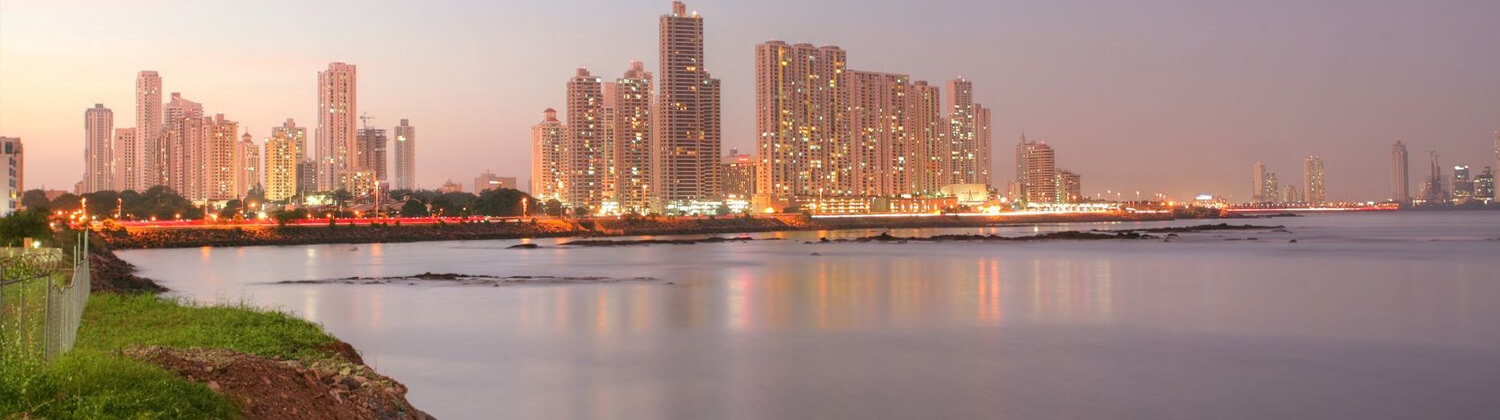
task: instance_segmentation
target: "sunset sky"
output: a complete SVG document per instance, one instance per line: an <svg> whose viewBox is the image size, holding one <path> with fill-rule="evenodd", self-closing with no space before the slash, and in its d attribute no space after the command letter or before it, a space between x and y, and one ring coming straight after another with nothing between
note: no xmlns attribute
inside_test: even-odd
<svg viewBox="0 0 1500 420"><path fill-rule="evenodd" d="M752 151L755 135L753 45L769 40L837 45L847 50L852 69L902 73L937 84L960 75L974 81L977 100L993 109L996 183L1013 177L1013 145L1022 131L1057 148L1059 166L1082 174L1086 195L1112 190L1170 193L1178 199L1209 192L1248 199L1252 163L1261 159L1284 180L1301 180L1301 158L1317 153L1326 161L1328 197L1337 200L1386 198L1389 145L1398 139L1410 144L1413 178L1425 175L1427 151L1436 150L1450 171L1453 164L1494 165L1492 132L1500 127L1500 1L1284 0L1256 1L1166 0L1033 1L697 0L687 4L706 18L707 69L724 82L724 147ZM581 66L612 81L636 59L657 71L657 17L670 11L670 1L148 1L4 0L0 2L0 136L22 137L27 153L27 188L71 189L83 174L83 111L98 102L115 110L115 127L134 126L133 85L137 70L159 70L166 92L178 92L263 137L289 116L313 132L316 73L333 61L350 62L359 68L359 110L376 118L372 124L389 129L404 117L419 127L418 182L433 189L447 179L466 182L485 170L525 179L529 171L530 128L547 107L564 108L564 83Z"/></svg>

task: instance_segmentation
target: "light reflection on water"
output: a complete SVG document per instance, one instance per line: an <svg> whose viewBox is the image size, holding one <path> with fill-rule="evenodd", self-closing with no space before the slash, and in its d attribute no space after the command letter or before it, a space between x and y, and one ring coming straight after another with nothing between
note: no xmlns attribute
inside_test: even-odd
<svg viewBox="0 0 1500 420"><path fill-rule="evenodd" d="M1500 388L1500 273L1494 266L1500 239L1500 213L1449 213L1322 216L1252 222L1288 225L1292 233L1202 233L1171 243L1152 241L1050 242L985 244L803 244L821 237L846 238L875 234L880 230L756 234L782 240L684 246L514 250L503 248L523 241L551 246L564 239L131 251L121 255L183 296L209 302L240 301L287 309L314 321L362 350L370 364L410 386L413 403L443 418L996 418L1450 418L1500 412L1492 391ZM655 277L653 282L485 287L382 285L271 285L274 281L417 274L423 272L620 278ZM962 232L1015 235L1080 228L1078 225L891 231L896 236ZM1136 224L1099 224L1082 228L1118 229Z"/></svg>

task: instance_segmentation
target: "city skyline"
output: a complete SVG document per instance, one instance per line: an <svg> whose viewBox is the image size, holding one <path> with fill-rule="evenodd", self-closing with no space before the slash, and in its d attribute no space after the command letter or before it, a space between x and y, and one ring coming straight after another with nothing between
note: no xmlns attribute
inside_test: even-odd
<svg viewBox="0 0 1500 420"><path fill-rule="evenodd" d="M1294 168L1306 154L1320 154L1328 163L1330 200L1375 199L1387 196L1388 145L1396 140L1450 157L1491 155L1490 133L1499 125L1493 78L1479 76L1479 69L1496 67L1495 58L1476 53L1496 28L1451 23L1493 14L1496 5L1443 5L1431 8L1380 2L1348 15L1332 4L1296 5L1297 14L1265 14L1245 5L1147 8L1148 21L1166 24L1159 32L1141 32L1140 23L1109 22L1066 6L937 3L930 8L974 7L1014 24L1015 32L955 24L885 35L848 23L811 25L840 14L838 4L818 4L791 19L771 22L768 11L723 2L695 1L688 5L710 17L705 33L706 65L724 84L724 149L753 150L753 45L773 39L807 40L860 52L849 68L908 73L915 80L946 80L960 76L983 83L975 101L995 109L992 148L1005 147L1024 130L1067 148L1071 168L1089 179L1086 196L1105 189L1158 191L1181 197L1206 191L1245 201L1240 155L1253 155L1280 169ZM164 80L163 92L182 92L258 133L289 117L314 122L311 73L340 60L361 66L360 109L378 117L382 129L402 117L422 122L427 153L421 154L419 186L432 189L447 177L461 179L490 166L502 173L526 173L527 134L539 107L556 104L557 68L591 67L612 76L632 58L654 66L656 22L669 1L630 6L598 5L584 7L587 22L619 17L621 26L551 36L545 49L503 44L491 60L519 55L527 65L505 68L507 79L535 80L538 88L480 85L465 93L453 86L500 79L459 67L449 82L424 76L445 71L401 62L386 49L355 45L393 43L418 51L446 37L397 37L371 32L313 42L292 42L275 34L266 40L232 39L205 29L201 40L177 41L179 47L215 42L244 47L246 54L223 55L209 71L181 48L151 49L150 36L121 30L122 49L140 54L82 49L66 60L46 54L36 39L79 24L62 18L68 3L7 2L0 16L0 92L0 134L28 141L31 172L27 186L69 190L85 171L81 161L84 131L76 116L96 102L117 111L115 127L129 127L134 111L130 79L141 69L157 70ZM568 4L519 6L513 14L544 22L567 15ZM975 32L974 43L996 46L977 55L937 42L956 33ZM476 123L463 103L486 103L480 95L505 98L482 115L498 115L496 125ZM1233 53L1250 53L1263 77L1228 68L1249 59L1209 51L1211 40ZM1193 23L1230 11L1226 35L1207 34ZM1272 16L1287 34L1235 40ZM1200 56L1210 63L1182 70L1147 60ZM997 189L1003 189L1011 156L1002 152L990 166ZM898 14L906 8L874 3L859 21ZM111 13L139 13L105 6L78 15L78 22L94 22ZM502 37L464 20L447 33ZM1138 61L1091 46L1113 43L1144 55ZM1155 47L1148 41L1191 34L1210 38ZM1329 35L1315 23L1336 16L1347 31ZM1028 17L1069 23L1073 33L1022 21ZM322 6L289 6L293 12L320 17L333 11ZM273 7L211 6L255 16ZM1135 162L1193 172L1194 178L1146 169ZM1444 62L1442 77L1426 74L1422 62ZM418 54L416 61L439 62L444 48ZM1110 61L1106 69L1080 70L1085 59ZM1482 171L1493 159L1450 162ZM143 7L171 20L169 3ZM1332 36L1297 47L1298 35ZM1302 101L1285 101L1283 95L1306 90ZM1112 5L1099 5L1117 15L1135 13ZM1170 148L1184 155L1162 157L1155 148ZM81 42L68 34L48 45ZM1363 76L1342 79L1357 63ZM388 11L421 12L428 9L411 6ZM108 24L82 31L85 35L109 28ZM1321 114L1316 120L1302 115L1314 109ZM1446 48L1425 48L1442 39ZM1070 54L1067 45L1087 47ZM775 2L757 7L788 8ZM898 48L926 43L932 48Z"/></svg>

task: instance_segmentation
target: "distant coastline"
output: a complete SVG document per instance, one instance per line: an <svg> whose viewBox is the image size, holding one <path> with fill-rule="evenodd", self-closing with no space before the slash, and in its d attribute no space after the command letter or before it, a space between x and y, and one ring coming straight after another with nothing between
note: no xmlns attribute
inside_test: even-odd
<svg viewBox="0 0 1500 420"><path fill-rule="evenodd" d="M363 243L381 243L569 237L604 237L611 236L725 234L758 232L854 229L976 227L1050 223L1073 223L1172 220L1182 218L1206 218L1201 215L1188 215L1164 213L1083 213L1079 214L965 215L890 217L810 218L802 215L734 216L716 218L566 219L549 218L512 220L505 222L468 222L402 226L394 224L355 221L352 225L343 221L334 226L216 226L153 228L128 228L104 231L99 234L114 249L137 249Z"/></svg>

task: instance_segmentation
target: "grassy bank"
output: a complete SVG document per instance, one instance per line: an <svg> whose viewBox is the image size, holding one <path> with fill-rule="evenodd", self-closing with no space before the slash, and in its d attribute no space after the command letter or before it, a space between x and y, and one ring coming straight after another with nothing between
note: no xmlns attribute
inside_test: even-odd
<svg viewBox="0 0 1500 420"><path fill-rule="evenodd" d="M125 351L135 346L168 346L176 348L208 348L227 349L271 359L311 361L335 360L342 357L327 348L338 342L315 325L284 313L262 311L246 307L188 305L146 294L120 294L102 293L91 296L75 349L51 364L43 364L6 354L0 366L0 419L23 413L30 416L55 419L90 418L240 418L241 405L209 387L124 355Z"/></svg>

